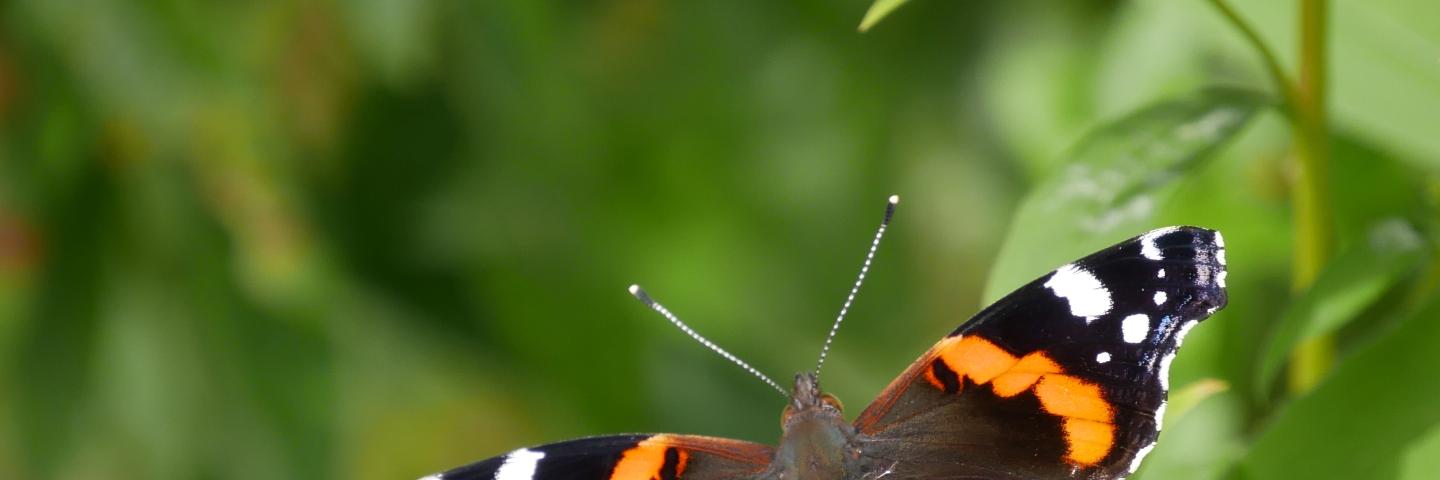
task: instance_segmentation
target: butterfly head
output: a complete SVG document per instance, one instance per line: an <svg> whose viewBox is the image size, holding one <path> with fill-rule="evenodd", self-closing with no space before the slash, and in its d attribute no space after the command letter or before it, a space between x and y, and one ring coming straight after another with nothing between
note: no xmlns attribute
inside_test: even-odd
<svg viewBox="0 0 1440 480"><path fill-rule="evenodd" d="M790 401L783 414L782 425L788 425L795 416L831 415L839 417L843 411L843 406L837 398L821 390L817 379L813 373L801 373L796 375L795 382Z"/></svg>
<svg viewBox="0 0 1440 480"><path fill-rule="evenodd" d="M784 432L772 468L777 474L775 478L844 478L844 472L853 472L860 453L854 428L844 420L839 400L821 390L814 373L801 373L796 376L791 398L782 418Z"/></svg>

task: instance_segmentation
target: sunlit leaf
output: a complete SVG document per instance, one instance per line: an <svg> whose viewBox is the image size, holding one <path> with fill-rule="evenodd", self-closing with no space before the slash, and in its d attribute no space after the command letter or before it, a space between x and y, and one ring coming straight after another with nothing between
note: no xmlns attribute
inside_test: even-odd
<svg viewBox="0 0 1440 480"><path fill-rule="evenodd" d="M1433 170L1440 166L1440 135L1434 135L1433 114L1440 109L1440 64L1436 53L1440 48L1440 3L1428 0L1341 0L1332 2L1329 33L1330 55L1333 117L1336 124L1364 139L1401 154L1404 160ZM1294 54L1298 51L1294 2L1231 2L1242 15L1251 20L1286 63L1294 65Z"/></svg>
<svg viewBox="0 0 1440 480"><path fill-rule="evenodd" d="M1210 378L1201 380L1190 384L1176 391L1168 400L1167 415L1163 420L1170 422L1183 418L1192 409L1204 401L1214 396L1230 390L1230 385L1222 380Z"/></svg>
<svg viewBox="0 0 1440 480"><path fill-rule="evenodd" d="M1244 453L1243 411L1241 397L1229 392L1214 392L1215 388L1223 385L1212 379L1196 382L1173 394L1166 412L1163 428L1154 450L1147 456L1131 480L1219 480ZM1203 395L1205 399L1188 407L1186 412L1175 412L1177 401L1192 401Z"/></svg>
<svg viewBox="0 0 1440 480"><path fill-rule="evenodd" d="M1428 126L1440 104L1440 60L1436 57L1440 46L1440 2L1417 0L1348 1L1336 2L1334 34L1335 64L1348 66L1334 71L1336 117L1370 138L1396 146L1412 154L1409 159L1426 162L1432 169L1440 164L1440 137Z"/></svg>
<svg viewBox="0 0 1440 480"><path fill-rule="evenodd" d="M1241 469L1248 479L1327 479L1394 478L1404 448L1440 421L1440 375L1435 375L1434 368L1440 364L1440 349L1435 348L1435 339L1440 337L1440 297L1434 297L1418 312L1376 341L1364 347L1340 363L1331 376L1311 393L1292 402L1272 420L1241 464Z"/></svg>
<svg viewBox="0 0 1440 480"><path fill-rule="evenodd" d="M1051 176L1026 196L987 284L985 298L991 302L1015 287L1084 252L1094 250L1138 232L1149 224L1165 187L1205 159L1208 153L1236 134L1258 110L1267 104L1266 97L1246 90L1214 88L1152 105L1101 127L1082 139Z"/></svg>
<svg viewBox="0 0 1440 480"><path fill-rule="evenodd" d="M860 31L865 32L902 5L910 0L876 0L867 11L859 27Z"/></svg>
<svg viewBox="0 0 1440 480"><path fill-rule="evenodd" d="M1440 428L1433 428L1427 434L1407 448L1402 463L1400 480L1427 480L1440 477Z"/></svg>
<svg viewBox="0 0 1440 480"><path fill-rule="evenodd" d="M1372 229L1369 241L1341 254L1330 262L1312 287L1298 298L1281 318L1265 351L1258 378L1257 391L1266 392L1265 386L1273 382L1290 350L1305 341L1335 331L1358 317L1404 276L1418 265L1417 260L1421 253L1422 240L1408 224L1395 219Z"/></svg>

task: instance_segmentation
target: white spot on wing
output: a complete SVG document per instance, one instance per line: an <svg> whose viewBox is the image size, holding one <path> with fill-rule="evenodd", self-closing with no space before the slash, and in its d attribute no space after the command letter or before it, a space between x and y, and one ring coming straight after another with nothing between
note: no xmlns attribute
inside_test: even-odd
<svg viewBox="0 0 1440 480"><path fill-rule="evenodd" d="M1220 265L1227 265L1226 258L1226 252L1223 248L1219 248L1216 253L1216 259Z"/></svg>
<svg viewBox="0 0 1440 480"><path fill-rule="evenodd" d="M1226 276L1229 271L1222 269L1216 277L1216 281L1218 286L1222 288L1226 288Z"/></svg>
<svg viewBox="0 0 1440 480"><path fill-rule="evenodd" d="M1111 359L1111 355L1107 352L1100 352L1096 357L1096 361L1101 364L1108 363Z"/></svg>
<svg viewBox="0 0 1440 480"><path fill-rule="evenodd" d="M1110 293L1097 277L1085 269L1068 263L1056 270L1043 286L1051 289L1055 295L1067 299L1072 315L1085 318L1087 324L1110 311L1112 304Z"/></svg>
<svg viewBox="0 0 1440 480"><path fill-rule="evenodd" d="M1222 234L1218 231L1214 231L1214 241L1217 246L1222 249L1226 246Z"/></svg>
<svg viewBox="0 0 1440 480"><path fill-rule="evenodd" d="M1165 269L1162 268L1158 270L1157 274L1157 278L1165 278L1166 274Z"/></svg>
<svg viewBox="0 0 1440 480"><path fill-rule="evenodd" d="M1154 239L1147 237L1142 240L1142 255L1148 259L1153 260L1163 260L1163 255L1161 251L1156 245Z"/></svg>
<svg viewBox="0 0 1440 480"><path fill-rule="evenodd" d="M1156 244L1156 238L1175 231L1177 227L1168 227L1154 230L1144 234L1141 238L1141 254L1146 258L1152 260L1163 260L1163 254Z"/></svg>
<svg viewBox="0 0 1440 480"><path fill-rule="evenodd" d="M496 473L494 480L533 480L538 463L546 455L542 452L523 449L518 449L507 454L503 463Z"/></svg>
<svg viewBox="0 0 1440 480"><path fill-rule="evenodd" d="M442 474L436 473L438 474L434 474L424 477L423 477L418 480L442 480Z"/></svg>
<svg viewBox="0 0 1440 480"><path fill-rule="evenodd" d="M1157 432L1161 431L1165 413L1168 402L1162 400L1161 404L1156 411L1154 415L1154 418L1156 422L1156 430Z"/></svg>
<svg viewBox="0 0 1440 480"><path fill-rule="evenodd" d="M1146 338L1150 329L1150 320L1148 316L1144 314L1134 314L1123 319L1121 327L1123 340L1129 343L1140 343Z"/></svg>
<svg viewBox="0 0 1440 480"><path fill-rule="evenodd" d="M1154 295L1154 302L1157 306L1162 305L1167 301L1168 296L1166 292L1162 291L1157 291Z"/></svg>

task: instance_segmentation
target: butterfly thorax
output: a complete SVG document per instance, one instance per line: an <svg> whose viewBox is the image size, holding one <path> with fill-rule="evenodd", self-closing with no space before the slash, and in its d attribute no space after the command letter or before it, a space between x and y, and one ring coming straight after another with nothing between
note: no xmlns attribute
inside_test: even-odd
<svg viewBox="0 0 1440 480"><path fill-rule="evenodd" d="M780 480L852 478L859 469L860 452L854 428L844 420L840 403L832 396L822 393L813 374L798 374L791 400L785 411L782 422L783 433L772 464L763 478Z"/></svg>

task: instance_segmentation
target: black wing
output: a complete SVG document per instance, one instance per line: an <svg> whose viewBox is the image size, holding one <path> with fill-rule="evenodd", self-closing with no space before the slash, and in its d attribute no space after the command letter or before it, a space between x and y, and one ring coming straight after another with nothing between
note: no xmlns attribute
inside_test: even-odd
<svg viewBox="0 0 1440 480"><path fill-rule="evenodd" d="M1066 265L1022 287L979 313L921 356L862 413L855 424L861 435L862 449L876 471L889 470L888 479L939 478L1056 478L1117 479L1132 473L1157 439L1168 390L1168 368L1188 329L1226 305L1224 244L1219 232L1193 227L1170 227L1146 233Z"/></svg>
<svg viewBox="0 0 1440 480"><path fill-rule="evenodd" d="M773 456L772 447L748 442L710 437L659 434L655 435L623 435L586 438L519 450L427 477L422 480L671 480L729 480L753 478L768 466Z"/></svg>

